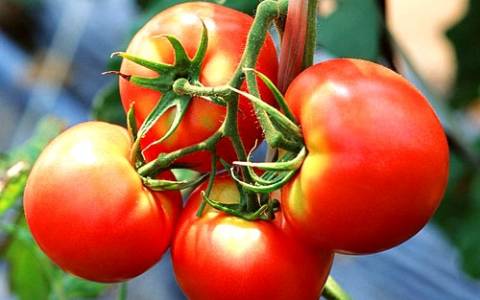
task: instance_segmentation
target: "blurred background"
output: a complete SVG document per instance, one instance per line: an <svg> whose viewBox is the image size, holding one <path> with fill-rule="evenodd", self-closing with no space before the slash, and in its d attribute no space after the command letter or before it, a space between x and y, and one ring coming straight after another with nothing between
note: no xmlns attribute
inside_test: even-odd
<svg viewBox="0 0 480 300"><path fill-rule="evenodd" d="M333 275L355 299L480 299L480 106L480 0L319 0L318 46L317 61L334 56L363 58L380 62L402 73L426 94L440 117L448 135L452 151L449 187L445 199L431 224L410 240L395 249L374 255L359 257L338 256L333 267ZM20 214L20 200L26 176L18 166L20 160L33 161L40 150L62 127L57 121L47 120L46 116L54 116L69 125L95 118L122 124L123 120L115 78L99 75L104 71L117 69L120 61L109 58L112 52L124 50L133 33L151 16L173 4L187 1L163 0L0 0L0 153L0 235L0 299L82 299L86 298L115 299L117 286L94 284L66 275L46 260L33 243ZM171 272L170 259L166 257L155 268L129 283L129 299L184 299ZM258 0L223 0L218 2L253 14Z"/></svg>

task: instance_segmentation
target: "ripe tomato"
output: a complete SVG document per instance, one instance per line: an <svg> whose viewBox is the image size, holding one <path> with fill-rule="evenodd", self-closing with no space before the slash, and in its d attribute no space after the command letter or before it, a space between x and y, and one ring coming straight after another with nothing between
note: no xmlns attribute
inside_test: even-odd
<svg viewBox="0 0 480 300"><path fill-rule="evenodd" d="M35 164L29 177L24 196L24 204L26 219L34 238L42 250L57 264L63 269L76 275L93 281L106 282L122 281L137 276L145 271L159 260L169 244L173 230L174 224L181 209L181 197L179 192L151 192L145 188L128 159L131 142L126 130L117 126L99 122L87 122L68 129L47 146Z"/></svg>
<svg viewBox="0 0 480 300"><path fill-rule="evenodd" d="M445 135L440 123L426 99L406 80L392 71L375 63L351 59L334 59L311 67L299 75L287 90L286 99L302 128L308 154L297 176L282 190L282 205L288 222L297 232L316 245L346 253L370 253L388 249L410 238L424 226L438 206L446 186L448 171L448 147Z"/></svg>
<svg viewBox="0 0 480 300"><path fill-rule="evenodd" d="M331 253L326 251L313 251L286 234L278 224L282 222L248 221L222 213L212 208L207 208L200 218L195 215L201 201L201 191L207 189L204 183L192 193L188 203L180 218L172 247L172 259L177 281L189 299L227 299L231 300L240 299L319 299L323 285L327 277L333 257ZM233 181L227 177L217 177L211 196L215 200L228 203L239 202L239 194Z"/></svg>
<svg viewBox="0 0 480 300"><path fill-rule="evenodd" d="M249 15L215 4L202 2L180 4L163 11L147 23L135 36L128 47L127 52L152 61L172 64L174 59L172 47L166 39L158 37L163 34L172 34L180 40L190 57L194 56L199 45L202 29L201 18L208 29L209 44L200 75L200 82L207 86L215 86L225 84L230 80L239 62L245 46L247 34L253 20ZM144 154L148 162L155 159L159 153L172 151L198 143L212 135L220 126L225 116L225 107L208 102L200 98L194 98L181 123L174 134L161 143L145 150ZM133 102L138 125L142 123L162 96L160 92L137 86L121 78L120 83L120 92L123 105L127 111ZM247 151L253 147L256 140L263 137L251 104L245 99L240 97L238 120L240 134ZM275 48L270 36L268 36L260 53L256 68L275 82L278 66ZM169 128L173 118L173 111L169 111L159 119L157 123L141 141L142 150L163 136ZM207 171L210 166L210 154L206 152L196 152L177 161L199 171ZM121 67L121 73L148 77L158 77L156 73L125 59ZM229 162L237 158L229 140L223 139L217 147L218 155ZM273 98L265 85L259 84L263 99L273 104ZM241 89L246 90L245 86Z"/></svg>

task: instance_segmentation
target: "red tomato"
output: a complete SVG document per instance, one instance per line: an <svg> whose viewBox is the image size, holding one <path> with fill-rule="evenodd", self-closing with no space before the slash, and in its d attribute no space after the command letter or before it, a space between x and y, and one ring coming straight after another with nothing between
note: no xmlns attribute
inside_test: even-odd
<svg viewBox="0 0 480 300"><path fill-rule="evenodd" d="M47 146L35 164L29 177L24 196L24 204L26 219L34 238L42 250L57 264L65 270L86 279L102 282L113 282L125 280L137 276L145 271L159 260L169 245L174 225L181 208L181 197L179 192L151 192L145 188L128 159L131 142L126 130L117 126L99 122L87 122L68 129ZM167 174L170 179L173 175Z"/></svg>
<svg viewBox="0 0 480 300"><path fill-rule="evenodd" d="M333 257L331 253L326 251L314 251L285 234L276 222L257 221L253 222L227 215L208 207L200 218L195 215L201 200L201 191L206 189L205 183L193 192L185 209L182 213L172 246L172 259L177 281L189 299L195 300L202 299L214 300L219 299L252 299L319 299L323 285L329 272ZM233 181L226 177L217 177L211 196L215 200L228 203L239 202L239 194Z"/></svg>
<svg viewBox="0 0 480 300"><path fill-rule="evenodd" d="M411 237L423 227L438 207L446 186L448 173L448 146L443 129L427 100L406 80L392 71L375 63L351 59L334 59L311 67L299 75L292 83L286 93L286 99L302 128L308 154L297 176L282 191L282 204L288 223L300 234L315 245L340 252L357 254L381 251L399 244Z"/></svg>
<svg viewBox="0 0 480 300"><path fill-rule="evenodd" d="M216 4L201 2L180 4L163 11L151 20L138 32L129 45L127 52L152 61L172 64L174 60L172 47L165 38L158 38L163 34L170 34L175 36L181 41L189 56L193 57L198 47L202 30L201 18L208 29L209 44L200 75L200 82L207 86L215 86L225 84L230 80L239 62L246 43L246 38L253 19L245 14ZM220 126L225 116L225 107L208 102L200 98L194 98L181 123L173 135L160 144L151 147L144 151L147 161L154 160L161 152L169 152L201 142L213 134ZM142 123L162 96L160 92L136 86L124 79L120 79L120 90L123 106L127 111L133 102L138 125ZM240 135L247 151L253 147L256 140L263 137L251 105L246 99L240 98L238 119ZM259 56L256 69L265 74L275 82L277 74L278 64L274 45L270 36L268 36ZM142 150L163 136L170 126L174 113L170 111L159 119L157 123L141 141ZM199 171L210 170L210 154L206 152L196 152L177 161ZM158 77L156 73L124 59L121 68L122 73L147 77ZM230 163L237 158L229 140L223 139L217 147L218 155ZM263 99L273 104L273 98L265 85L259 84ZM245 85L241 88L246 91Z"/></svg>

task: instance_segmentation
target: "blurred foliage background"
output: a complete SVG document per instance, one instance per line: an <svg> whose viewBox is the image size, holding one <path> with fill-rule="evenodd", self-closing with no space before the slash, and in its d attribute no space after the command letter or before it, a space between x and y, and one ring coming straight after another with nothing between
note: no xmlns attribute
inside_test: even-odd
<svg viewBox="0 0 480 300"><path fill-rule="evenodd" d="M120 60L109 58L109 53L124 49L132 35L153 15L174 4L188 1L168 0L75 1L75 5L66 4L59 0L0 0L0 121L0 151L0 254L1 258L0 273L4 274L10 292L4 296L22 299L77 299L101 297L107 299L114 294L112 287L88 282L67 275L53 265L36 247L25 224L20 200L30 167L43 147L67 125L91 118L124 124L124 114L120 105L116 79L99 76L100 71L118 69ZM434 220L450 243L456 247L464 271L474 279L480 277L480 0L423 0L320 0L318 22L318 60L335 56L364 58L382 63L404 74L426 94L440 117L448 135L451 148L451 166L449 183L445 198ZM248 0L211 0L253 15L258 1ZM84 32L89 32L88 42L82 42ZM47 113L63 119L43 118ZM177 289L169 297L181 297Z"/></svg>

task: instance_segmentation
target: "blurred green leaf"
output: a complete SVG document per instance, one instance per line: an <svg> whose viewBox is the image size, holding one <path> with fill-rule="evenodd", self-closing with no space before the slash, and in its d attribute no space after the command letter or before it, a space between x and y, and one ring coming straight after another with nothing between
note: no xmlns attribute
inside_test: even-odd
<svg viewBox="0 0 480 300"><path fill-rule="evenodd" d="M249 14L253 15L254 11L259 4L260 0L206 0L206 2L210 2L215 3L235 9L243 12ZM187 2L195 2L191 0L137 0L141 8L145 10L151 10L152 8L156 8L158 12L176 4Z"/></svg>
<svg viewBox="0 0 480 300"><path fill-rule="evenodd" d="M43 149L50 141L60 133L64 126L59 120L52 118L46 118L40 122L35 133L26 143L7 154L3 154L0 158L0 215L6 212L22 194L26 183L27 176L32 165Z"/></svg>
<svg viewBox="0 0 480 300"><path fill-rule="evenodd" d="M20 196L23 192L26 182L28 174L28 169L21 169L18 174L14 174L12 177L4 179L0 179L0 216L2 216L14 203ZM12 170L24 162L20 162L8 170Z"/></svg>
<svg viewBox="0 0 480 300"><path fill-rule="evenodd" d="M455 49L458 67L455 88L449 103L456 108L462 108L474 101L480 99L480 9L480 0L470 0L470 6L468 11L464 18L457 24L447 31L447 36L452 42Z"/></svg>
<svg viewBox="0 0 480 300"><path fill-rule="evenodd" d="M21 300L27 300L36 299L40 300L44 299L48 299L51 289L50 279L49 276L53 269L53 267L47 259L47 258L40 254L36 248L29 242L24 239L14 238L11 243L6 254L6 260L8 264L9 272L9 282L11 291Z"/></svg>
<svg viewBox="0 0 480 300"><path fill-rule="evenodd" d="M480 236L478 232L480 227L480 170L458 154L451 153L449 184L444 199L436 214L435 219L447 236L459 250L462 266L467 273L476 278L480 278ZM480 0L471 0L468 12L460 22L447 31L447 35L454 45L457 59L458 67L456 82L450 101L451 108L464 108L480 97ZM467 149L474 153L480 153L480 140L475 144Z"/></svg>
<svg viewBox="0 0 480 300"><path fill-rule="evenodd" d="M107 285L89 281L83 280L77 277L64 273L62 275L63 279L62 281L63 289L67 299L79 299L96 298L106 290Z"/></svg>
<svg viewBox="0 0 480 300"><path fill-rule="evenodd" d="M12 238L9 242L8 249L5 256L8 264L8 271L10 287L13 293L21 300L40 299L56 300L73 299L88 299L95 298L102 294L108 286L104 284L97 283L84 280L66 273L54 265L38 247L35 243L26 225L23 216L17 224L3 225L3 231L10 234Z"/></svg>
<svg viewBox="0 0 480 300"><path fill-rule="evenodd" d="M98 92L93 101L92 112L92 117L97 120L117 124L126 127L126 117L125 112L122 106L118 85L118 80L116 80Z"/></svg>
<svg viewBox="0 0 480 300"><path fill-rule="evenodd" d="M458 249L460 253L462 266L467 273L476 278L480 278L480 238L478 231L480 227L480 172L455 153L452 153L450 160L450 170L448 187L441 205L435 215L435 219L447 236Z"/></svg>
<svg viewBox="0 0 480 300"><path fill-rule="evenodd" d="M144 13L142 17L136 22L133 28L133 32L137 31L149 20L154 16L160 12L174 5L187 2L194 2L190 0L140 0L141 7L144 8ZM260 1L258 0L206 0L206 2L210 2L220 4L224 6L230 7L248 14L253 15L255 10L257 6Z"/></svg>
<svg viewBox="0 0 480 300"><path fill-rule="evenodd" d="M325 17L320 16L318 20L317 39L317 45L323 47L336 56L360 58L371 60L376 60L379 55L379 48L381 33L381 14L375 0L338 0L336 11Z"/></svg>
<svg viewBox="0 0 480 300"><path fill-rule="evenodd" d="M45 146L54 138L65 128L65 123L57 118L51 117L46 117L39 122L36 129L31 138L22 145L17 148L13 149L10 153L4 154L7 158L12 164L18 161L24 161L30 164L34 164L33 163L39 155Z"/></svg>

